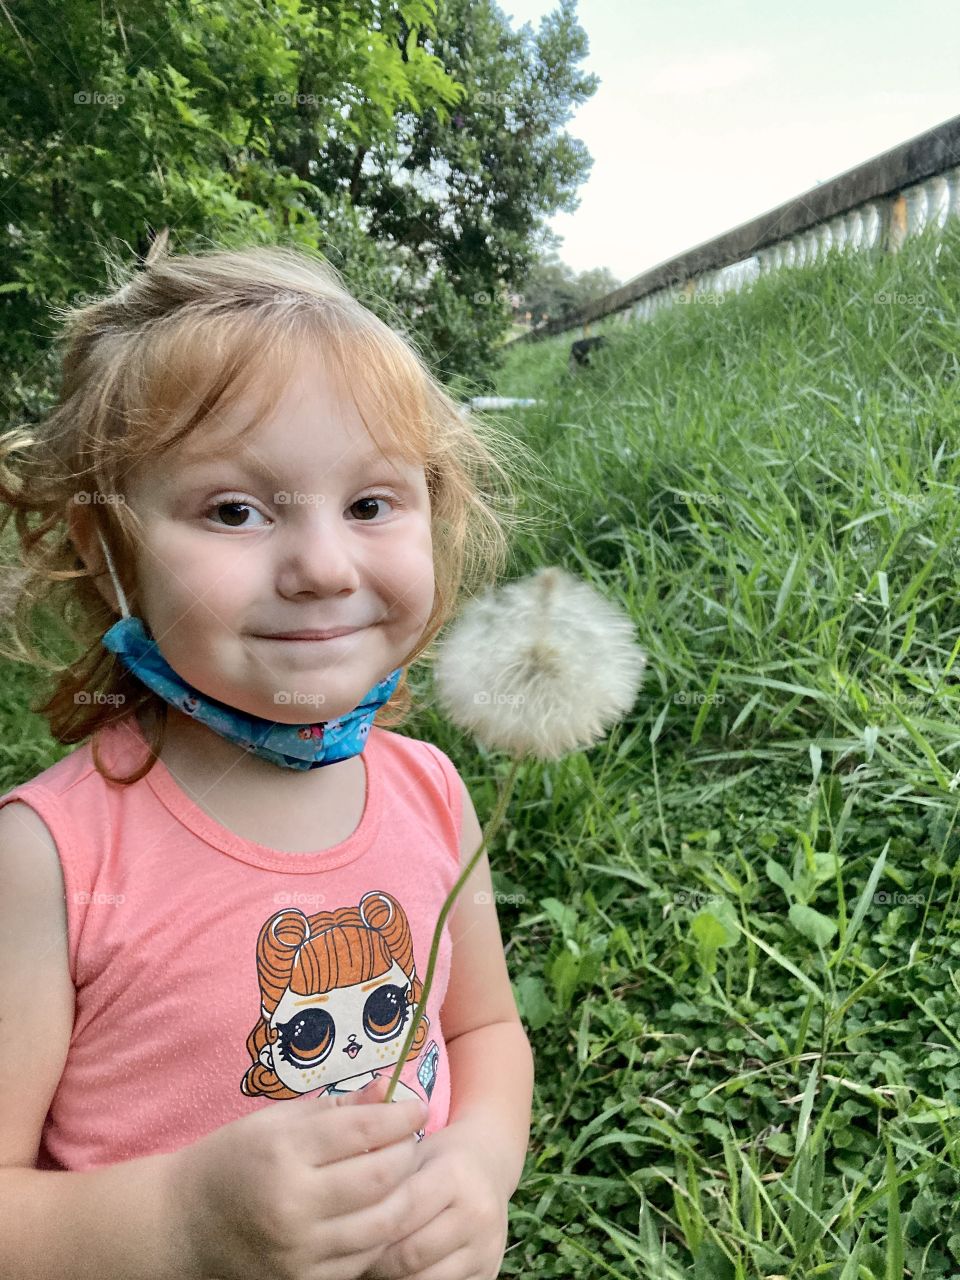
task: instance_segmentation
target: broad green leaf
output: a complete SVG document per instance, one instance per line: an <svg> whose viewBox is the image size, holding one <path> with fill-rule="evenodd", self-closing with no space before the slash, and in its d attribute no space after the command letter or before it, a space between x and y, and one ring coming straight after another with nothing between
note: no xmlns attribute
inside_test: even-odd
<svg viewBox="0 0 960 1280"><path fill-rule="evenodd" d="M822 947L827 946L838 928L835 922L814 909L802 903L793 903L788 911L789 920L800 933L809 940Z"/></svg>

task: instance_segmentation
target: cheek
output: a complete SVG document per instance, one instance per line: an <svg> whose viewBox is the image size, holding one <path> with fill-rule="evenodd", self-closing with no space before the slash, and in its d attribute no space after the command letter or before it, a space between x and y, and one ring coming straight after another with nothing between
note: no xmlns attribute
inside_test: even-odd
<svg viewBox="0 0 960 1280"><path fill-rule="evenodd" d="M429 525L424 525L417 538L413 538L404 550L402 556L398 556L398 580L407 579L402 590L407 591L412 607L421 613L425 601L428 612L433 604L436 567L434 563L434 549Z"/></svg>
<svg viewBox="0 0 960 1280"><path fill-rule="evenodd" d="M402 550L398 550L391 558L391 575L390 579L401 607L409 614L425 620L432 608L435 588L435 568L430 537L428 530L425 536L410 541Z"/></svg>
<svg viewBox="0 0 960 1280"><path fill-rule="evenodd" d="M140 573L144 588L143 595L148 612L168 627L175 623L186 632L197 632L225 626L250 585L249 560L224 544L225 540L202 539L180 529L159 526L144 540Z"/></svg>

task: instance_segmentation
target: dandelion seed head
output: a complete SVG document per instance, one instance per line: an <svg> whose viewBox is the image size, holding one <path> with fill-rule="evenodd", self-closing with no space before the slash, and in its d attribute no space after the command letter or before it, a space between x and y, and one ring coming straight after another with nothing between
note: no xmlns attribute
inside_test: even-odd
<svg viewBox="0 0 960 1280"><path fill-rule="evenodd" d="M547 567L470 600L439 644L433 673L439 702L447 715L488 749L551 760L594 743L631 709L642 683L647 657L635 640L634 625L627 613L586 582L557 567Z"/></svg>

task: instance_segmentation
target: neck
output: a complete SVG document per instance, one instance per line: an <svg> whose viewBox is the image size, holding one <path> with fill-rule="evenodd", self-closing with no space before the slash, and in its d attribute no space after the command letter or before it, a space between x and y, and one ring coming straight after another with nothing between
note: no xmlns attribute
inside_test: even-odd
<svg viewBox="0 0 960 1280"><path fill-rule="evenodd" d="M301 795L308 791L322 793L340 784L346 773L356 769L358 762L352 758L309 770L300 770L276 765L237 745L169 704L166 709L166 727L159 758L182 784L185 779L193 790L212 791L222 786L232 788L249 786L253 790L295 793ZM156 711L148 706L140 716L141 726L145 730L156 722Z"/></svg>

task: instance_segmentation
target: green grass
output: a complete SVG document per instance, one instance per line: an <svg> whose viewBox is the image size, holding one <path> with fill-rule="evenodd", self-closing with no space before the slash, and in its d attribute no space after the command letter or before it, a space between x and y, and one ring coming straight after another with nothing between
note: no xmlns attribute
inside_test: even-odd
<svg viewBox="0 0 960 1280"><path fill-rule="evenodd" d="M861 254L775 275L716 305L687 304L635 325L605 322L609 345L577 376L565 370L571 336L509 349L496 392L543 399L543 407L508 415L513 430L545 465L528 505L541 523L517 544L512 574L558 562L627 606L650 660L645 686L631 714L599 746L552 764L525 764L490 856L512 979L538 1061L534 1125L524 1178L514 1198L503 1276L887 1280L960 1274L960 931L955 776L960 767L958 655L960 231L951 225L939 251L928 234L894 257ZM25 710L32 674L7 665L0 704L4 737L0 783L8 787L62 755ZM421 710L404 731L436 742L457 761L484 821L510 762L488 756L431 709ZM414 686L430 701L430 671L414 672Z"/></svg>
<svg viewBox="0 0 960 1280"><path fill-rule="evenodd" d="M551 766L528 766L492 857L501 917L516 994L537 1053L536 1121L524 1179L514 1201L504 1276L817 1277L833 1280L947 1276L960 1273L960 931L954 774L959 770L958 678L960 232L952 225L939 250L929 234L897 256L854 255L766 278L717 304L678 306L646 323L602 325L610 343L586 372L566 373L570 336L509 349L495 390L545 401L508 419L544 464L547 479L530 500L543 525L517 548L516 572L559 562L628 607L651 666L633 714L602 745ZM427 714L416 725L461 762L483 818L493 806L495 763Z"/></svg>

